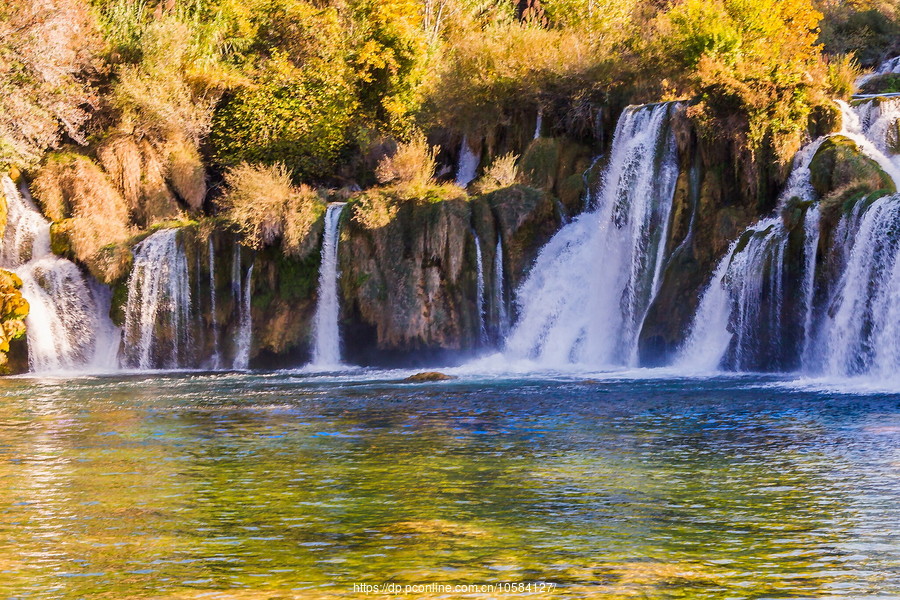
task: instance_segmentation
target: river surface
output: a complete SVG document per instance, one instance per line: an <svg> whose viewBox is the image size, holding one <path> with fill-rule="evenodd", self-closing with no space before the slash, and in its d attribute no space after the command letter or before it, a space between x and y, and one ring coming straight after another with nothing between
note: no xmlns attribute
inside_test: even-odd
<svg viewBox="0 0 900 600"><path fill-rule="evenodd" d="M514 597L698 598L885 597L900 595L900 393L838 390L759 376L684 378L661 375L466 376L444 383L404 384L400 372L358 371L330 376L295 373L123 375L69 378L9 378L0 381L0 598L231 598L240 599L365 597L363 585L395 586L521 584ZM395 597L465 597L460 587L415 589ZM509 587L467 597L508 597Z"/></svg>

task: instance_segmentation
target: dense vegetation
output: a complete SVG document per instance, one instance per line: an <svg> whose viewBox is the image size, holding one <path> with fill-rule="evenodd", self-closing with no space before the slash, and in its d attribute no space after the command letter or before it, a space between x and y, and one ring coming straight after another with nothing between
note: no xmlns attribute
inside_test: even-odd
<svg viewBox="0 0 900 600"><path fill-rule="evenodd" d="M703 136L728 138L753 158L761 152L778 162L789 158L807 133L811 116L830 110L830 98L849 95L859 65L871 66L897 50L898 6L890 2L818 0L285 0L28 0L0 5L0 165L33 171L38 180L37 197L54 221L79 220L74 253L85 261L144 227L211 208L211 196L254 245L291 232L286 246L297 252L300 235L289 225L293 214L305 224L320 210L316 194L302 185L334 187L385 185L431 185L436 149L424 141L490 136L496 127L542 111L570 132L593 128L598 107L679 98L692 99L689 113ZM496 162L476 188L488 191L517 181L516 154L497 152ZM268 183L281 192L270 223L254 223L240 200L252 201ZM86 188L100 190L101 202L85 201ZM243 190L236 185L241 173L254 175ZM383 160L399 146L401 153L392 164ZM46 154L65 145L63 154Z"/></svg>

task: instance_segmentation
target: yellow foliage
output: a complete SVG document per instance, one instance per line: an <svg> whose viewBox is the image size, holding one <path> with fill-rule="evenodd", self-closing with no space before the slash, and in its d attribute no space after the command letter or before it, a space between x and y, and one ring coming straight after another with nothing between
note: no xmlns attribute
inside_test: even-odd
<svg viewBox="0 0 900 600"><path fill-rule="evenodd" d="M439 151L439 147L429 145L425 136L420 132L416 132L409 141L398 145L396 152L392 155L384 157L377 166L376 175L380 183L398 185L412 189L425 188L433 182L436 165L436 156Z"/></svg>
<svg viewBox="0 0 900 600"><path fill-rule="evenodd" d="M817 43L818 24L822 16L808 0L684 0L660 16L656 23L656 38L664 68L676 78L682 77L685 91L699 94L701 103L690 110L709 135L731 134L745 136L748 149L755 153L765 142L770 144L778 158L786 161L796 148L805 130L810 109L823 101L825 70ZM726 117L742 117L747 123L742 131L729 131L716 121Z"/></svg>
<svg viewBox="0 0 900 600"><path fill-rule="evenodd" d="M475 185L475 191L479 193L484 194L506 187L513 185L518 181L519 171L517 164L519 156L511 152L504 155L497 157L488 168L481 179Z"/></svg>
<svg viewBox="0 0 900 600"><path fill-rule="evenodd" d="M287 253L297 256L304 256L312 247L307 238L312 226L324 211L325 205L318 193L308 186L293 187L288 169L282 164L268 166L243 163L230 169L225 175L227 191L219 202L225 212L225 217L237 227L248 246L259 249L282 239L282 246Z"/></svg>
<svg viewBox="0 0 900 600"><path fill-rule="evenodd" d="M103 246L124 241L135 233L130 224L128 205L101 169L87 157L76 155L52 156L40 170L32 185L35 196L41 203L45 214L54 221L70 219L68 230L73 252L78 259L87 264Z"/></svg>

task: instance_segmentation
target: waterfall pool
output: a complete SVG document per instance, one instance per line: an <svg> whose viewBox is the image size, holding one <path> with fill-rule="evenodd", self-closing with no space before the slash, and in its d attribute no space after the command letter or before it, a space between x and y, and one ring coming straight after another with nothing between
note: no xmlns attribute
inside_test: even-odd
<svg viewBox="0 0 900 600"><path fill-rule="evenodd" d="M364 585L396 585L402 597L641 597L646 598L889 597L900 590L900 393L835 389L827 384L756 375L684 378L657 371L526 375L479 374L461 368L459 380L424 384L401 384L408 371L353 370L336 373L164 373L68 378L0 378L0 596L11 598L365 598ZM457 585L523 584L465 595Z"/></svg>

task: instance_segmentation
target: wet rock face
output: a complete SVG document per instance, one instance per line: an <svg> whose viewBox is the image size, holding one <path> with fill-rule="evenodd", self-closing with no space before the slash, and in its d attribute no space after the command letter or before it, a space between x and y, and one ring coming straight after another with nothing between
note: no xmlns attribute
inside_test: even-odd
<svg viewBox="0 0 900 600"><path fill-rule="evenodd" d="M719 260L724 256L733 240L761 215L773 210L778 190L785 181L788 172L784 169L762 167L751 161L732 143L719 140L701 140L685 115L674 115L672 124L680 158L679 175L673 203L672 219L666 253L668 258L659 290L647 313L639 340L639 358L641 365L666 364L684 340L704 290Z"/></svg>
<svg viewBox="0 0 900 600"><path fill-rule="evenodd" d="M480 239L486 296L495 284L494 261L498 237L504 239L506 286L516 286L540 248L559 227L560 222L552 197L532 188L513 186L470 201L462 198L433 202L395 198L393 219L376 227L365 226L366 219L359 215L364 204L354 202L344 211L339 249L342 301L342 327L347 360L363 364L420 363L472 353L480 347L477 290L476 233ZM485 298L485 319L488 325L496 318L496 311Z"/></svg>
<svg viewBox="0 0 900 600"><path fill-rule="evenodd" d="M477 333L477 321L474 315L475 280L474 275L474 253L471 242L469 209L464 199L429 203L406 200L399 203L395 217L381 227L369 229L358 222L359 203L350 204L343 217L339 252L346 352L367 362L378 358L366 356L366 349L374 347L387 353L447 350L460 350L473 346Z"/></svg>

